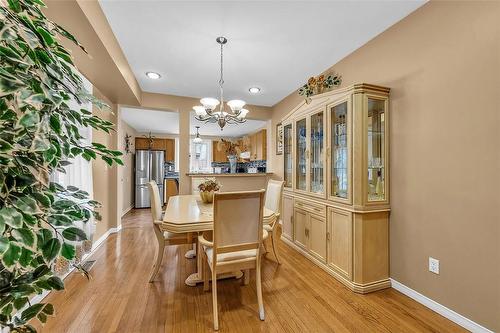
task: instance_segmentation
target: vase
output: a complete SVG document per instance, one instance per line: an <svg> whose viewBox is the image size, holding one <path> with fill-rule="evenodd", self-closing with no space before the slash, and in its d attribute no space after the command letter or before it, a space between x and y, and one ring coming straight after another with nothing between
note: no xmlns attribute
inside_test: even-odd
<svg viewBox="0 0 500 333"><path fill-rule="evenodd" d="M230 173L236 173L237 157L236 155L229 155L228 157L227 155L230 165Z"/></svg>
<svg viewBox="0 0 500 333"><path fill-rule="evenodd" d="M204 204L205 203L212 203L215 191L200 191L200 196Z"/></svg>

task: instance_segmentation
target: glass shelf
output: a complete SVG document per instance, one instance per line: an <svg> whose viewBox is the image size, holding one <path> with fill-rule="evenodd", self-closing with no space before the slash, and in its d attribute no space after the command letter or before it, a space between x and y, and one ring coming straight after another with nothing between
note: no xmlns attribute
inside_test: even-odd
<svg viewBox="0 0 500 333"><path fill-rule="evenodd" d="M348 139L347 102L344 102L331 108L330 107L331 125L331 145L332 149L331 166L331 179L330 194L335 197L347 199L348 193L348 150L347 143Z"/></svg>
<svg viewBox="0 0 500 333"><path fill-rule="evenodd" d="M307 147L306 128L306 120L305 118L296 122L296 174L295 185L297 189L302 190L306 190L306 168L307 170L306 161L306 151Z"/></svg>
<svg viewBox="0 0 500 333"><path fill-rule="evenodd" d="M385 100L368 98L368 126L367 131L368 145L367 149L368 173L368 201L381 201L385 200L385 131Z"/></svg>
<svg viewBox="0 0 500 333"><path fill-rule="evenodd" d="M292 187L292 172L293 168L292 147L292 124L284 125L283 132L283 143L284 165L284 175L285 187Z"/></svg>
<svg viewBox="0 0 500 333"><path fill-rule="evenodd" d="M310 170L310 191L314 193L323 193L324 189L323 155L324 137L324 114L322 111L311 116L310 125L310 149L311 153Z"/></svg>

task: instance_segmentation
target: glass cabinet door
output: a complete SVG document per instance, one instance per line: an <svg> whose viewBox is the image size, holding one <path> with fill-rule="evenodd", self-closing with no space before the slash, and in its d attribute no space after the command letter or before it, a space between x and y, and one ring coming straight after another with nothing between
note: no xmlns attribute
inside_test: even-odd
<svg viewBox="0 0 500 333"><path fill-rule="evenodd" d="M385 200L385 179L386 175L385 164L386 163L385 158L386 154L385 147L385 108L386 102L382 99L376 99L368 97L367 139L368 169L368 201L380 201Z"/></svg>
<svg viewBox="0 0 500 333"><path fill-rule="evenodd" d="M306 171L307 167L306 162L307 139L306 134L306 120L305 118L296 122L296 154L295 175L296 173L295 185L296 189L302 190L306 190Z"/></svg>
<svg viewBox="0 0 500 333"><path fill-rule="evenodd" d="M324 193L324 157L323 153L324 141L324 112L320 112L311 116L310 121L310 188L309 190L314 193Z"/></svg>
<svg viewBox="0 0 500 333"><path fill-rule="evenodd" d="M348 141L347 101L330 108L331 115L331 181L330 196L347 199L348 193Z"/></svg>
<svg viewBox="0 0 500 333"><path fill-rule="evenodd" d="M283 127L283 144L284 166L284 177L285 187L292 187L292 166L293 161L292 156L292 124L288 124Z"/></svg>

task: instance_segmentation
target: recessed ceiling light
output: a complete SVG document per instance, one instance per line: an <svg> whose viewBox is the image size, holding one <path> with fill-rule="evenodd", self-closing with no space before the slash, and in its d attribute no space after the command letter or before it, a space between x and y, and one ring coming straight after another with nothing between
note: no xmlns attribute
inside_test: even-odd
<svg viewBox="0 0 500 333"><path fill-rule="evenodd" d="M258 87L251 87L250 89L249 87L249 92L253 94L255 94L259 93L261 89Z"/></svg>
<svg viewBox="0 0 500 333"><path fill-rule="evenodd" d="M151 79L155 79L154 80L161 78L161 75L155 72L146 72L146 76Z"/></svg>

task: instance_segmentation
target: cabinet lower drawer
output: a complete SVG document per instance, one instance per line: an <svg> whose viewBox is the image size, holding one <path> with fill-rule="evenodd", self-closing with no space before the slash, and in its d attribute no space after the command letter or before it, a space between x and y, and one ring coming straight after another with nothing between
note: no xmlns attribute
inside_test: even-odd
<svg viewBox="0 0 500 333"><path fill-rule="evenodd" d="M294 205L295 207L306 211L315 214L322 216L326 216L326 206L322 204L315 203L298 199L295 199Z"/></svg>

